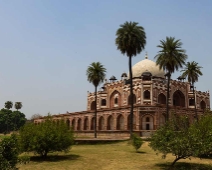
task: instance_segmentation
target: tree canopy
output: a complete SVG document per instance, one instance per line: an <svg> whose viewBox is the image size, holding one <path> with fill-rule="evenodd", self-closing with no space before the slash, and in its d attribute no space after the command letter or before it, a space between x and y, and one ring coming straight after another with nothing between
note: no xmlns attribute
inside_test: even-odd
<svg viewBox="0 0 212 170"><path fill-rule="evenodd" d="M160 40L160 45L156 46L161 49L155 57L157 60L156 59L156 64L159 65L159 68L165 70L170 73L170 74L176 72L174 71L178 71L178 69L183 67L187 58L186 52L183 48L182 50L182 43L179 39L177 40L176 41L174 37L166 37L166 40Z"/></svg>
<svg viewBox="0 0 212 170"><path fill-rule="evenodd" d="M125 22L124 24L120 25L120 27L116 32L116 38L115 42L118 50L120 50L122 54L126 54L129 57L135 56L143 51L145 47L146 43L146 35L143 27L138 25L138 23L136 22Z"/></svg>
<svg viewBox="0 0 212 170"><path fill-rule="evenodd" d="M37 125L33 123L26 124L21 128L19 132L20 136L20 142L22 150L22 151L27 152L33 152L38 154L42 156L42 157L46 157L49 152L62 151L68 151L73 143L74 141L74 136L73 131L69 129L68 125L66 124L64 120L62 120L58 123L54 122L54 121L51 116L48 116L43 122L38 125Z"/></svg>

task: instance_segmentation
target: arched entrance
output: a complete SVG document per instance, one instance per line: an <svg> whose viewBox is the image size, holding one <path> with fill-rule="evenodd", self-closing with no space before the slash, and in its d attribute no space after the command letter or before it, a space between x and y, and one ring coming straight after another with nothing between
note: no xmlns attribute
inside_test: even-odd
<svg viewBox="0 0 212 170"><path fill-rule="evenodd" d="M113 130L113 125L114 127L113 123L114 125L113 117L110 115L107 120L107 130Z"/></svg>
<svg viewBox="0 0 212 170"><path fill-rule="evenodd" d="M70 120L68 119L67 118L66 123L68 127L69 129L71 125L70 124Z"/></svg>
<svg viewBox="0 0 212 170"><path fill-rule="evenodd" d="M99 119L99 130L104 130L104 119L102 115Z"/></svg>
<svg viewBox="0 0 212 170"><path fill-rule="evenodd" d="M92 100L91 106L91 110L95 110L96 105L94 104L97 102L93 101Z"/></svg>
<svg viewBox="0 0 212 170"><path fill-rule="evenodd" d="M137 95L133 94L133 104L136 104L136 96ZM128 105L132 104L131 103L131 95L129 95L128 98Z"/></svg>
<svg viewBox="0 0 212 170"><path fill-rule="evenodd" d="M81 118L79 118L78 121L77 126L77 130L81 130Z"/></svg>
<svg viewBox="0 0 212 170"><path fill-rule="evenodd" d="M162 93L158 95L158 103L161 104L166 104L166 96Z"/></svg>
<svg viewBox="0 0 212 170"><path fill-rule="evenodd" d="M178 106L185 107L185 97L183 93L179 90L178 90L174 92L173 97L173 104L174 106Z"/></svg>
<svg viewBox="0 0 212 170"><path fill-rule="evenodd" d="M84 130L88 130L89 125L88 124L88 119L87 116L84 120Z"/></svg>
<svg viewBox="0 0 212 170"><path fill-rule="evenodd" d="M73 119L72 122L72 129L75 130L75 119Z"/></svg>
<svg viewBox="0 0 212 170"><path fill-rule="evenodd" d="M200 103L200 108L204 110L206 109L206 103L202 100Z"/></svg>
<svg viewBox="0 0 212 170"><path fill-rule="evenodd" d="M142 130L154 130L153 123L153 117L151 115L147 115L143 117L142 118Z"/></svg>
<svg viewBox="0 0 212 170"><path fill-rule="evenodd" d="M92 117L91 122L91 128L89 129L94 130L95 124L95 117Z"/></svg>
<svg viewBox="0 0 212 170"><path fill-rule="evenodd" d="M123 115L120 114L117 118L117 130L124 130L124 119Z"/></svg>

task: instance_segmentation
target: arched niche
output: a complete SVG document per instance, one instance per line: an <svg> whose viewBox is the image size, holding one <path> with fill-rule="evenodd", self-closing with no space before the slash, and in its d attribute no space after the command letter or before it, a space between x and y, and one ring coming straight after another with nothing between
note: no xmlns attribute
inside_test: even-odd
<svg viewBox="0 0 212 170"><path fill-rule="evenodd" d="M96 104L96 103L97 102L93 101L92 100L90 110L95 110Z"/></svg>
<svg viewBox="0 0 212 170"><path fill-rule="evenodd" d="M101 102L101 106L106 106L107 102L106 103L106 99L102 99Z"/></svg>
<svg viewBox="0 0 212 170"><path fill-rule="evenodd" d="M153 120L154 122L153 116L149 115L146 115L142 117L142 130L153 130L154 129L153 124Z"/></svg>
<svg viewBox="0 0 212 170"><path fill-rule="evenodd" d="M113 130L114 124L114 120L111 114L107 119L107 130Z"/></svg>
<svg viewBox="0 0 212 170"><path fill-rule="evenodd" d="M143 93L143 95L144 101L146 98L146 100L150 99L150 91L149 90L145 90Z"/></svg>
<svg viewBox="0 0 212 170"><path fill-rule="evenodd" d="M162 93L161 92L158 96L158 103L161 104L166 104L166 96Z"/></svg>
<svg viewBox="0 0 212 170"><path fill-rule="evenodd" d="M81 122L82 122L80 117L77 122L77 130L81 130Z"/></svg>
<svg viewBox="0 0 212 170"><path fill-rule="evenodd" d="M87 130L88 130L89 124L88 123L88 119L87 116L84 120L84 128L82 129Z"/></svg>
<svg viewBox="0 0 212 170"><path fill-rule="evenodd" d="M72 122L72 129L75 130L75 126L76 122L75 124L75 119L73 119Z"/></svg>
<svg viewBox="0 0 212 170"><path fill-rule="evenodd" d="M124 117L121 113L117 118L117 128L115 129L120 130L124 130Z"/></svg>
<svg viewBox="0 0 212 170"><path fill-rule="evenodd" d="M200 103L200 108L204 110L206 109L206 103L202 100Z"/></svg>
<svg viewBox="0 0 212 170"><path fill-rule="evenodd" d="M104 130L104 119L102 115L99 119L99 130Z"/></svg>
<svg viewBox="0 0 212 170"><path fill-rule="evenodd" d="M190 98L189 101L189 106L194 106L195 104L195 102L193 98Z"/></svg>
<svg viewBox="0 0 212 170"><path fill-rule="evenodd" d="M69 129L71 125L70 123L70 120L68 119L66 119L66 123L68 127Z"/></svg>
<svg viewBox="0 0 212 170"><path fill-rule="evenodd" d="M183 93L179 90L178 90L174 92L173 97L173 104L174 106L178 106L185 107L185 97Z"/></svg>
<svg viewBox="0 0 212 170"><path fill-rule="evenodd" d="M93 130L94 130L95 126L95 117L92 117L91 121L91 125L90 129Z"/></svg>
<svg viewBox="0 0 212 170"><path fill-rule="evenodd" d="M121 96L120 92L119 92L116 90L111 94L110 99L110 106L111 108L116 107L122 106L121 105Z"/></svg>
<svg viewBox="0 0 212 170"><path fill-rule="evenodd" d="M136 104L136 96L137 95L133 94L133 104ZM129 95L128 98L128 105L132 104L131 103L131 95Z"/></svg>

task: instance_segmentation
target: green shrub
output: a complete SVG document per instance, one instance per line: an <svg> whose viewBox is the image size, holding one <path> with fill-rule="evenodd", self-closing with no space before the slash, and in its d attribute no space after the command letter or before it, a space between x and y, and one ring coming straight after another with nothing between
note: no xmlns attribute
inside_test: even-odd
<svg viewBox="0 0 212 170"><path fill-rule="evenodd" d="M3 170L8 170L15 169L16 165L18 161L19 148L18 147L17 136L14 134L13 134L9 137L4 137L0 143L0 169Z"/></svg>
<svg viewBox="0 0 212 170"><path fill-rule="evenodd" d="M68 151L71 146L74 142L74 136L73 131L69 129L68 125L62 120L60 122L56 123L55 122L51 117L52 116L48 116L43 122L38 125L33 124L33 123L29 124L25 124L25 126L21 128L19 133L20 135L20 141L21 147L23 152L33 152L42 156L42 157L46 157L49 152L62 151Z"/></svg>
<svg viewBox="0 0 212 170"><path fill-rule="evenodd" d="M136 153L141 146L142 146L143 142L143 141L138 135L134 134L132 136L131 142L136 151Z"/></svg>

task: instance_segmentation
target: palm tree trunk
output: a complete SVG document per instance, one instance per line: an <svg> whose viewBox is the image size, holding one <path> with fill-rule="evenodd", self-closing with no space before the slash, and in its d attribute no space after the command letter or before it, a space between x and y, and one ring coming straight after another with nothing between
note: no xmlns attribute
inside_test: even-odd
<svg viewBox="0 0 212 170"><path fill-rule="evenodd" d="M195 110L195 116L198 123L198 119L196 105L196 98L194 88L194 83L192 83L193 89L194 102Z"/></svg>
<svg viewBox="0 0 212 170"><path fill-rule="evenodd" d="M131 59L132 61L132 56L129 56L129 74L130 78L129 76L130 80L130 102L131 106L130 111L130 138L132 138L133 130L133 88L132 73L132 66Z"/></svg>
<svg viewBox="0 0 212 170"><path fill-rule="evenodd" d="M167 88L167 92L166 103L166 123L169 119L169 97L170 93L169 95L170 83L170 79L171 75L169 72L167 76L168 76Z"/></svg>
<svg viewBox="0 0 212 170"><path fill-rule="evenodd" d="M97 138L97 86L95 86L95 114L94 121L95 119L94 126L94 138Z"/></svg>

